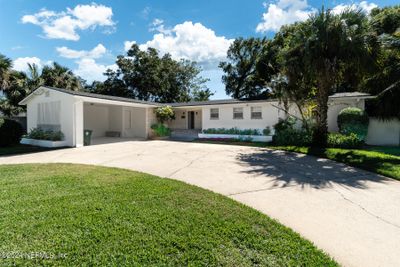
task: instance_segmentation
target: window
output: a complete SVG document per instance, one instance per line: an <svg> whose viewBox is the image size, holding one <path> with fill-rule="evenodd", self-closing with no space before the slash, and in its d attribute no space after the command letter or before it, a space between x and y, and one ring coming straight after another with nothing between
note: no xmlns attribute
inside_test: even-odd
<svg viewBox="0 0 400 267"><path fill-rule="evenodd" d="M55 131L60 130L60 118L61 104L58 100L57 102L50 102L38 103L38 108L37 127L43 130L48 130Z"/></svg>
<svg viewBox="0 0 400 267"><path fill-rule="evenodd" d="M210 119L215 119L213 120L219 119L219 109L217 108L211 108L210 111Z"/></svg>
<svg viewBox="0 0 400 267"><path fill-rule="evenodd" d="M251 107L251 119L262 119L262 111L261 107Z"/></svg>
<svg viewBox="0 0 400 267"><path fill-rule="evenodd" d="M233 119L243 119L243 108L233 108Z"/></svg>

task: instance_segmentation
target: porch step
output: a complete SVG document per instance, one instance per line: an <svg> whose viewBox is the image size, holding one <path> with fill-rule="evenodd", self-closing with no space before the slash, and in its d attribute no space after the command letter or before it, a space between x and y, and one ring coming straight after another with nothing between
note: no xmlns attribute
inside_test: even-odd
<svg viewBox="0 0 400 267"><path fill-rule="evenodd" d="M191 130L179 129L175 129L177 130L172 130L170 138L171 140L182 141L192 141L198 138L198 133L202 132L200 131L202 130L197 130L189 129Z"/></svg>

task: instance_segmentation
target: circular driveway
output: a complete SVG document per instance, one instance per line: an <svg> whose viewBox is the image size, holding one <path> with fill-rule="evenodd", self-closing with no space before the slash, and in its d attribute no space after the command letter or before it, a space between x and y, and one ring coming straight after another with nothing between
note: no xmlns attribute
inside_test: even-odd
<svg viewBox="0 0 400 267"><path fill-rule="evenodd" d="M79 148L73 148L7 157L0 157L0 164L68 162L73 163L91 164L131 169L179 180L202 187L227 196L252 207L279 221L313 242L344 266L400 266L400 254L397 250L400 246L400 182L325 159L320 159L310 156L259 148L165 141L139 141L119 140L121 141Z"/></svg>

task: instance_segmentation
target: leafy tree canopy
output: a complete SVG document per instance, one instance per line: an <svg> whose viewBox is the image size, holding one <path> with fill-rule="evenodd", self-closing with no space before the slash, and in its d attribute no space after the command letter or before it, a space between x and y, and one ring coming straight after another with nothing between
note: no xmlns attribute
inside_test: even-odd
<svg viewBox="0 0 400 267"><path fill-rule="evenodd" d="M221 62L219 66L224 72L222 79L225 85L226 93L236 99L251 98L265 98L269 95L268 84L271 80L272 76L277 72L275 58L276 52L272 46L270 41L265 38L248 38L250 39L237 38L231 45L227 53L227 61Z"/></svg>
<svg viewBox="0 0 400 267"><path fill-rule="evenodd" d="M109 69L105 74L108 79L103 83L95 82L90 90L100 93L118 96L154 101L164 103L189 101L193 99L207 100L213 93L204 85L208 80L199 76L201 69L196 63L188 60L173 60L169 54L161 56L157 50L152 48L142 51L137 44L133 44L126 56L119 55L116 62L118 69L114 71Z"/></svg>
<svg viewBox="0 0 400 267"><path fill-rule="evenodd" d="M25 111L25 106L20 106L17 104L34 90L43 85L74 90L81 90L83 86L84 81L77 76L73 74L71 70L54 62L52 65L43 67L41 72L36 64L28 64L28 73L16 71L12 69L12 61L5 56L0 54L0 90L4 97L0 101L0 111L7 116L15 115Z"/></svg>

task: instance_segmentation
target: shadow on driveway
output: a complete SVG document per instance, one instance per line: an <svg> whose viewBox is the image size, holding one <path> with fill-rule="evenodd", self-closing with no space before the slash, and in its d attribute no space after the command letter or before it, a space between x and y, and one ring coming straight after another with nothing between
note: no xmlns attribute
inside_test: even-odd
<svg viewBox="0 0 400 267"><path fill-rule="evenodd" d="M252 153L240 153L237 157L241 165L248 167L245 172L249 174L265 175L274 179L272 187L278 187L299 186L302 188L309 186L317 189L330 188L334 183L340 185L359 189L367 188L366 182L383 182L391 179L372 173L351 167L344 164L325 159L319 158L312 156L290 152L263 149Z"/></svg>

